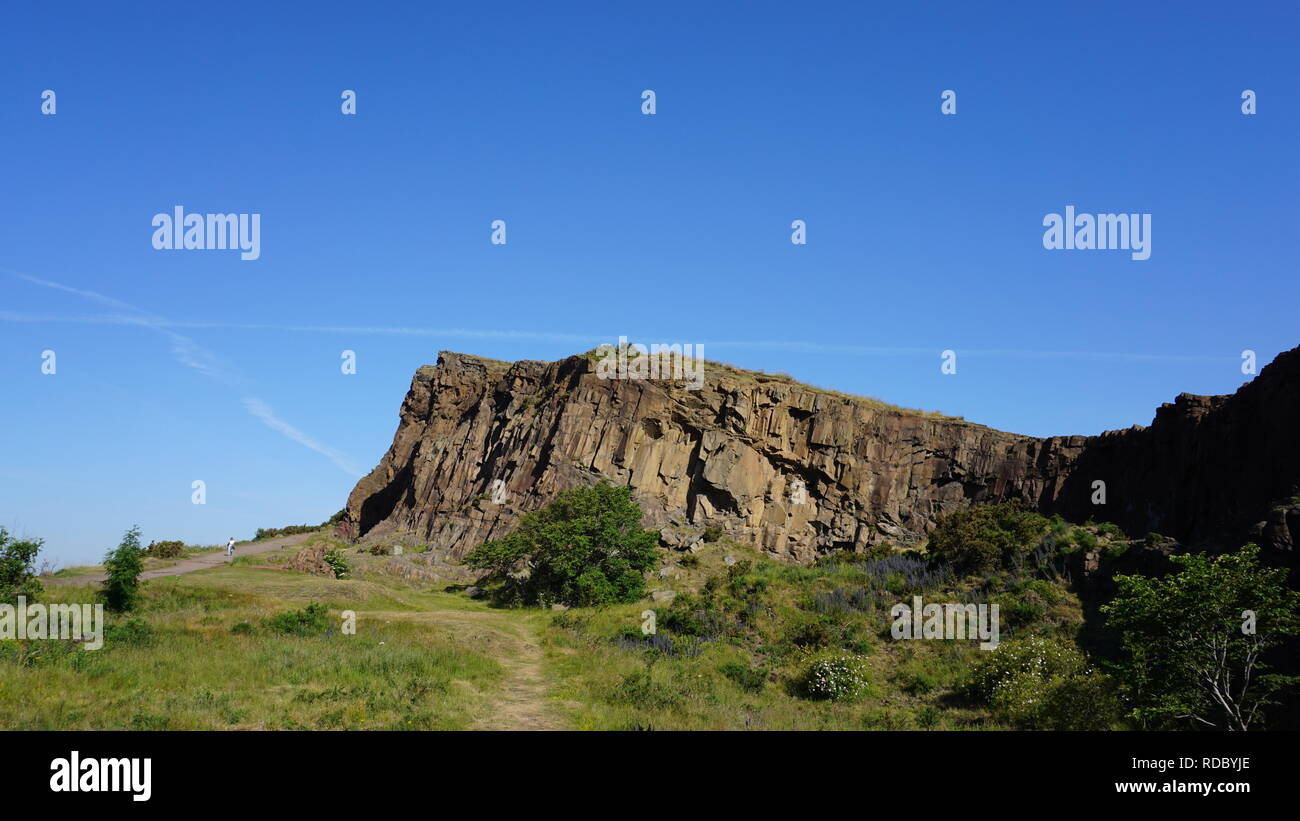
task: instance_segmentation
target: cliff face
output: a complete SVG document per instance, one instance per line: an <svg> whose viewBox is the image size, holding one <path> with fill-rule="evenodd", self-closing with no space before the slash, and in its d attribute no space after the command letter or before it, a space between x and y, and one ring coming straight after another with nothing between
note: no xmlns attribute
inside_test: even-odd
<svg viewBox="0 0 1300 821"><path fill-rule="evenodd" d="M393 444L378 466L352 490L339 532L349 537L409 539L426 542L451 559L514 528L519 513L542 506L559 491L603 478L632 487L646 514L646 527L662 529L665 544L687 546L709 525L787 560L807 561L828 550L921 540L939 514L973 503L1017 498L1075 520L1112 520L1134 536L1156 531L1192 545L1251 536L1290 557L1293 534L1300 539L1300 508L1280 504L1300 491L1300 348L1284 354L1231 397L1184 396L1159 408L1152 426L1105 434L1039 439L1006 433L947 417L926 415L710 363L702 390L686 390L684 381L600 379L594 361L580 355L551 363L523 361L512 364L447 352L416 373L403 405ZM1106 505L1093 505L1094 481L1106 482Z"/></svg>

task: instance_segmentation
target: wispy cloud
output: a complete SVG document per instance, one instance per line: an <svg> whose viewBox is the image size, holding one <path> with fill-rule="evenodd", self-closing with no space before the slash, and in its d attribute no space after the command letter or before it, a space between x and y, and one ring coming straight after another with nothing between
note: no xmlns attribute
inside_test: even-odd
<svg viewBox="0 0 1300 821"><path fill-rule="evenodd" d="M195 320L158 320L149 326L157 328L252 330L349 335L411 336L474 339L522 340L576 344L584 347L616 342L616 335L590 333L578 334L513 330L367 326L258 324ZM1146 362L1219 362L1237 359L1232 355L1155 353L1099 351L1068 351L1004 348L968 348L957 346L960 355L998 358ZM937 356L940 351L934 347L906 346L873 346L817 343L792 340L705 340L697 340L708 349L752 349L860 357ZM111 314L84 316L15 313L11 311L0 311L0 321L40 323L107 324L141 324L137 318ZM635 339L647 343L673 340L666 337L643 336Z"/></svg>
<svg viewBox="0 0 1300 821"><path fill-rule="evenodd" d="M321 443L279 418L269 406L258 398L249 396L242 399L245 407L250 413L272 429L277 431L294 441L328 458L341 469L354 476L358 476L362 473L342 454L336 450Z"/></svg>
<svg viewBox="0 0 1300 821"><path fill-rule="evenodd" d="M361 471L340 452L322 443L278 417L268 404L255 396L247 395L252 385L235 367L191 338L172 330L178 327L230 327L216 323L200 325L196 324L175 323L125 302L93 291L78 288L16 272L9 272L17 277L37 285L92 301L124 313L71 318L0 311L0 320L14 322L69 322L139 326L155 331L167 338L172 356L178 363L243 394L241 402L245 410L268 427L295 442L329 459L342 470L353 476L361 476Z"/></svg>

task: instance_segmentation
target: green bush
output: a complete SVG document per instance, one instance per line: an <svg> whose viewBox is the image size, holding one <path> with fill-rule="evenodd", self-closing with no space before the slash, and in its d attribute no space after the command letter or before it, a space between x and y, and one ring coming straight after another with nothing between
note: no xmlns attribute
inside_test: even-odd
<svg viewBox="0 0 1300 821"><path fill-rule="evenodd" d="M148 623L137 617L133 617L125 621L106 625L104 632L104 641L106 646L121 646L125 645L134 646L147 645L152 641L154 632Z"/></svg>
<svg viewBox="0 0 1300 821"><path fill-rule="evenodd" d="M675 598L667 610L662 613L658 622L660 626L679 636L702 636L705 631L705 626L701 617L701 607L693 595L686 593L681 593Z"/></svg>
<svg viewBox="0 0 1300 821"><path fill-rule="evenodd" d="M930 730L935 728L941 723L942 715L942 711L934 705L926 705L917 710L915 717L917 726L925 730Z"/></svg>
<svg viewBox="0 0 1300 821"><path fill-rule="evenodd" d="M719 526L713 525L709 525L704 528L702 535L703 541L707 543L714 543L720 540L723 536L723 529Z"/></svg>
<svg viewBox="0 0 1300 821"><path fill-rule="evenodd" d="M641 528L642 513L628 488L602 483L563 491L547 507L523 515L519 528L501 540L485 543L464 557L466 565L487 571L498 601L509 604L544 605L552 603L585 606L635 602L645 596L645 573L657 562L659 533Z"/></svg>
<svg viewBox="0 0 1300 821"><path fill-rule="evenodd" d="M1092 533L1082 528L1075 528L1072 535L1075 544L1086 552L1094 550L1098 547L1098 540Z"/></svg>
<svg viewBox="0 0 1300 821"><path fill-rule="evenodd" d="M257 541L285 536L295 535L314 532L336 521L338 521L333 518L324 524L316 526L306 525L296 525L277 528L261 528L257 529L253 541Z"/></svg>
<svg viewBox="0 0 1300 821"><path fill-rule="evenodd" d="M287 635L298 635L303 636L324 634L330 627L327 607L322 603L314 602L301 609L278 614L265 620L266 627L274 632Z"/></svg>
<svg viewBox="0 0 1300 821"><path fill-rule="evenodd" d="M839 654L816 659L810 664L803 680L805 694L812 698L841 701L854 700L866 695L870 686L866 661L862 657L851 654Z"/></svg>
<svg viewBox="0 0 1300 821"><path fill-rule="evenodd" d="M139 599L139 575L143 568L142 550L140 544L140 532L138 527L133 527L127 531L118 547L108 553L104 562L107 577L98 593L108 610L115 612L125 612L135 608Z"/></svg>
<svg viewBox="0 0 1300 821"><path fill-rule="evenodd" d="M813 649L824 648L834 643L836 638L830 627L822 621L812 621L792 626L786 636L790 643L798 647Z"/></svg>
<svg viewBox="0 0 1300 821"><path fill-rule="evenodd" d="M969 696L992 707L996 713L1017 726L1029 729L1058 729L1062 730L1105 729L1117 719L1118 707L1113 685L1107 677L1089 668L1083 655L1074 647L1042 637L1032 637L1027 639L1008 641L983 655L971 671L964 690Z"/></svg>
<svg viewBox="0 0 1300 821"><path fill-rule="evenodd" d="M1120 527L1114 523L1110 522L1104 522L1096 526L1097 534L1112 540L1124 539L1125 535Z"/></svg>
<svg viewBox="0 0 1300 821"><path fill-rule="evenodd" d="M25 597L28 602L34 602L43 589L41 582L37 579L34 567L35 559L43 544L41 539L15 540L4 528L0 526L0 602L16 603L19 596Z"/></svg>
<svg viewBox="0 0 1300 821"><path fill-rule="evenodd" d="M925 695L939 688L940 684L939 678L933 671L918 668L902 672L899 677L899 681L903 690L912 695Z"/></svg>
<svg viewBox="0 0 1300 821"><path fill-rule="evenodd" d="M143 550L144 554L152 557L166 559L183 557L185 550L185 543L181 541L153 541Z"/></svg>
<svg viewBox="0 0 1300 821"><path fill-rule="evenodd" d="M733 662L722 665L720 672L726 677L735 683L742 689L748 692L757 693L762 691L767 681L767 674L765 670L752 668L744 664Z"/></svg>
<svg viewBox="0 0 1300 821"><path fill-rule="evenodd" d="M332 570L336 579L342 579L347 578L350 572L350 568L346 561L338 549L330 549L322 556L323 560Z"/></svg>
<svg viewBox="0 0 1300 821"><path fill-rule="evenodd" d="M1036 545L1051 523L1043 517L1009 503L975 506L939 517L929 540L929 551L961 572L983 573L999 569L1010 568Z"/></svg>

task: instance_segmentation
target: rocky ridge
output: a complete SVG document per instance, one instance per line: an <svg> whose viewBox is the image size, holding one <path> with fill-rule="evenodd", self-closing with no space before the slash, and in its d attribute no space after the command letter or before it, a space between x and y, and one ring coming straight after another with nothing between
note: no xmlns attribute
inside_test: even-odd
<svg viewBox="0 0 1300 821"><path fill-rule="evenodd" d="M428 542L440 558L454 561L482 542L509 533L522 512L542 506L561 490L602 479L631 486L645 512L646 526L661 530L665 545L686 549L710 528L786 560L804 562L835 549L861 550L883 541L901 545L923 539L938 515L966 505L1015 499L1073 520L1113 521L1134 537L1157 531L1192 546L1254 538L1283 563L1293 564L1300 520L1300 357L1300 347L1280 356L1231 396L1181 395L1158 409L1152 424L1093 436L1034 438L802 385L791 379L708 363L703 388L690 391L684 381L601 378L592 354L512 364L448 351L417 371L404 401L393 444L375 469L357 483L338 531L344 537ZM1106 482L1106 505L1092 504L1096 481Z"/></svg>

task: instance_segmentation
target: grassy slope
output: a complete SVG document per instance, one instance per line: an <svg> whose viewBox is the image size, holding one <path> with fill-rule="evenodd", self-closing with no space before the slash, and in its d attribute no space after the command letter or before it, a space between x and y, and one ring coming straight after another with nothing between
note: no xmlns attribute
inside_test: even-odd
<svg viewBox="0 0 1300 821"><path fill-rule="evenodd" d="M152 634L142 639L110 636L103 649L92 652L72 650L57 642L28 643L36 655L22 657L17 641L0 642L0 727L7 729L284 729L303 728L432 729L468 727L483 716L503 679L503 668L491 655L500 639L496 613L485 612L482 625L431 619L428 615L486 608L450 594L421 592L398 583L329 579L292 572L232 566L144 583L145 600L139 616ZM344 636L336 630L320 636L280 635L259 626L262 619L312 602L326 602L335 628L342 609L357 611L357 634ZM92 587L48 586L44 601L92 601ZM232 633L231 628L244 621L256 626L251 634ZM109 616L110 626L125 619Z"/></svg>
<svg viewBox="0 0 1300 821"><path fill-rule="evenodd" d="M701 586L708 576L728 577L725 555L753 564L734 586L725 581L711 598L715 609L732 623L724 632L701 641L677 635L664 623L673 606L645 603L593 612L572 611L555 617L546 635L548 654L565 698L581 706L568 712L576 727L595 729L860 729L997 728L1003 726L983 707L966 703L957 693L967 670L982 654L973 642L895 641L889 635L888 604L910 599L885 590L866 611L818 606L816 594L869 589L869 581L853 566L804 568L764 561L741 546L723 542L705 547L698 566L669 581L678 589ZM870 689L864 697L847 702L813 701L802 692L802 676L813 659L843 653L861 655L869 671ZM658 632L687 650L664 653L617 643L618 634L639 632L642 610L656 609ZM1083 621L1077 599L1060 587L1059 596L1034 629L1071 635ZM766 681L758 692L746 688L721 672L729 663L764 672ZM1009 638L1004 617L1003 640Z"/></svg>
<svg viewBox="0 0 1300 821"><path fill-rule="evenodd" d="M578 728L583 729L849 729L994 728L1006 726L985 708L962 700L959 684L981 654L973 642L891 640L888 604L909 600L913 590L872 580L861 564L803 568L769 562L737 544L708 544L695 559L665 552L669 578L652 577L651 588L695 591L693 599L557 612L496 610L461 593L441 592L443 582L401 580L383 573L387 558L345 550L355 578L338 580L269 568L299 548L237 559L233 565L147 582L140 617L152 634L140 639L127 630L93 653L66 648L59 642L0 642L0 729L290 729ZM1003 641L1031 633L1077 638L1082 620L1078 599L1061 583L998 578L980 593L1003 601ZM861 656L872 681L865 697L847 702L812 701L800 689L801 678L812 658L847 651ZM263 619L313 603L326 603L334 630L319 636L280 635L263 626ZM655 610L659 635L674 640L675 652L662 654L639 645L644 610ZM706 607L719 621L700 638L689 638L672 616ZM45 601L92 601L93 587L66 583L47 587ZM930 601L950 601L981 581L967 579L924 591ZM723 672L726 664L762 671L760 690L746 689ZM836 591L869 595L846 609L823 597ZM357 611L357 635L336 632L342 610ZM723 561L725 555L752 564L742 575ZM252 633L231 632L240 623L253 625Z"/></svg>

